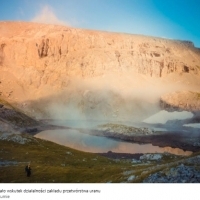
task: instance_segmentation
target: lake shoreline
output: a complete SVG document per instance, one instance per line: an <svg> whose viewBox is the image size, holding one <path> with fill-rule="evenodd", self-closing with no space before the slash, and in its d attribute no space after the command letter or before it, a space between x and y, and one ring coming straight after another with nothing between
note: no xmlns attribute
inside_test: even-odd
<svg viewBox="0 0 200 200"><path fill-rule="evenodd" d="M112 139L123 142L123 141L131 143L140 144L152 144L153 146L164 147L178 148L183 150L184 151L189 151L194 153L199 151L200 150L200 146L198 145L194 142L200 140L200 134L192 134L188 133L190 132L184 133L180 131L156 131L152 134L148 135L136 135L132 134L131 136L128 136L124 134L119 134L115 132L109 133L105 131L101 131L93 129L79 128L73 128L68 126L56 125L51 124L51 121L45 120L46 121L43 120L40 126L27 128L27 133L33 136L43 131L52 130L76 130L80 131L84 134L85 133L103 137L111 138ZM129 155L125 153L122 157L129 157ZM130 153L134 158L135 153ZM112 152L117 154L119 153L117 152ZM187 129L190 130L194 130L192 129ZM106 155L106 151L104 154ZM120 154L119 157L121 156Z"/></svg>

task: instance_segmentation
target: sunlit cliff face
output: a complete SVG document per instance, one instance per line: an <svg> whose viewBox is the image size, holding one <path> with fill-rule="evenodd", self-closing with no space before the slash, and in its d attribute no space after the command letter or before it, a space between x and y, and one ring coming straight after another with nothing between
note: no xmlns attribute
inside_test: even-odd
<svg viewBox="0 0 200 200"><path fill-rule="evenodd" d="M172 92L182 90L191 90L198 93L200 81L199 75L200 57L199 50L194 47L192 43L136 35L120 34L77 29L61 26L26 23L21 23L1 22L0 29L0 72L2 76L0 76L0 97L15 104L26 113L37 118L70 119L117 120L127 121L125 120L139 121L143 120L159 111L159 100L162 95Z"/></svg>

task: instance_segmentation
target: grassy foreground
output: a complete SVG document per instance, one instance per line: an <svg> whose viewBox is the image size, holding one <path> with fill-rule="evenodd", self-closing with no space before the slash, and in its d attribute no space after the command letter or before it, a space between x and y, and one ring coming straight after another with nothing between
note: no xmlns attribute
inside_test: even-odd
<svg viewBox="0 0 200 200"><path fill-rule="evenodd" d="M162 160L156 161L137 163L133 163L132 160L124 159L116 160L103 157L96 154L78 151L55 143L30 136L30 135L25 134L18 136L23 140L27 141L23 144L22 144L12 139L16 137L16 135L12 135L5 140L1 138L0 143L0 183L108 183L106 182L116 183L142 182L145 178L154 173L165 170L169 171L171 167L173 167L185 162L189 157L171 155L171 154L163 156ZM32 172L31 177L26 177L25 167L30 161L31 163ZM200 155L200 153L194 153L191 157ZM7 161L12 162L6 166ZM198 165L198 170L200 170Z"/></svg>
<svg viewBox="0 0 200 200"><path fill-rule="evenodd" d="M36 138L30 137L32 136L23 135L23 137L28 138L29 142L21 144L11 141L4 140L0 140L0 161L18 161L17 165L4 166L0 166L0 182L9 183L27 183L25 182L42 183L56 182L63 183L61 182L70 183L75 183L108 182L122 182L126 180L122 175L123 171L130 169L131 167L130 163L124 162L118 162L90 153L86 153L79 151L47 141ZM26 177L24 166L29 162L31 162L32 174L30 178Z"/></svg>

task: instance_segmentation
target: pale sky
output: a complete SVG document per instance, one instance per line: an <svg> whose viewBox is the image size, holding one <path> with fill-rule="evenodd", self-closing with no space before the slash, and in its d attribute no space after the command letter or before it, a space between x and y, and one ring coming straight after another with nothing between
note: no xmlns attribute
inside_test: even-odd
<svg viewBox="0 0 200 200"><path fill-rule="evenodd" d="M45 23L61 24L79 28L118 32L147 35L167 38L172 39L188 40L193 41L196 47L200 47L200 0L1 0L0 13L0 20L2 21L6 20L13 21L35 21Z"/></svg>

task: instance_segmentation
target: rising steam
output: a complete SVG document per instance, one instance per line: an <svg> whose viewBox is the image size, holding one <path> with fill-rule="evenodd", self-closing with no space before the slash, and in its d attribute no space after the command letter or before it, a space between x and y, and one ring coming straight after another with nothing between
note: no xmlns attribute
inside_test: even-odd
<svg viewBox="0 0 200 200"><path fill-rule="evenodd" d="M34 22L49 24L64 25L69 25L68 23L59 19L58 18L56 15L54 9L47 5L45 6L41 9L39 13L37 13L35 17L31 20Z"/></svg>

